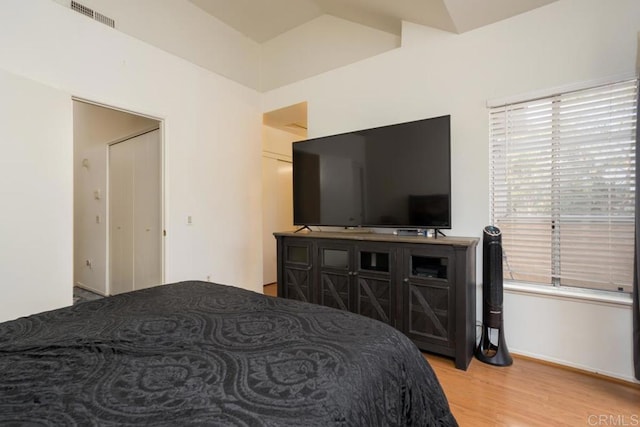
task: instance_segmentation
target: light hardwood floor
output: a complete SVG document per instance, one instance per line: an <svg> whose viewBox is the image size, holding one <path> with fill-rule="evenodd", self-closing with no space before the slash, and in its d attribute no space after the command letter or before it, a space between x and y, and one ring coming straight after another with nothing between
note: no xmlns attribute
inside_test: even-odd
<svg viewBox="0 0 640 427"><path fill-rule="evenodd" d="M621 382L521 357L515 356L513 365L508 367L496 367L473 359L467 371L457 370L450 359L429 354L423 354L434 369L448 399L453 413L461 427L502 426L640 426L640 386ZM266 285L264 294L276 296L276 285Z"/></svg>
<svg viewBox="0 0 640 427"><path fill-rule="evenodd" d="M451 360L426 353L425 358L430 362L447 396L453 413L461 426L640 426L640 387L577 371L525 358L514 356L514 365L507 367L496 367L473 359L467 371L456 370Z"/></svg>

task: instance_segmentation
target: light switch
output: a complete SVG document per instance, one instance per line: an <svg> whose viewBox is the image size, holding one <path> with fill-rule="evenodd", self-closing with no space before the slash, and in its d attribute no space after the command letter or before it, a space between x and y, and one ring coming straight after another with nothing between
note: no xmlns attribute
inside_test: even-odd
<svg viewBox="0 0 640 427"><path fill-rule="evenodd" d="M191 225L193 224L192 220L192 216L188 215L186 221L187 225Z"/></svg>

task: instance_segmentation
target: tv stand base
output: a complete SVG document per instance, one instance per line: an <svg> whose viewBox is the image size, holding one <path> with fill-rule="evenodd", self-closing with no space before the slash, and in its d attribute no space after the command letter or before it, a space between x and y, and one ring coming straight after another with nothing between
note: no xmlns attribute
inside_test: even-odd
<svg viewBox="0 0 640 427"><path fill-rule="evenodd" d="M314 232L308 233L276 233L278 272L277 280L278 296L338 308L376 319L402 331L422 350L453 358L458 369L466 369L474 353L476 345L476 254L477 238L448 237L436 239L408 236L368 233Z"/></svg>
<svg viewBox="0 0 640 427"><path fill-rule="evenodd" d="M433 236L436 240L438 238L438 234L439 234L444 237L446 237L446 236L440 229L436 228L434 228L433 231Z"/></svg>

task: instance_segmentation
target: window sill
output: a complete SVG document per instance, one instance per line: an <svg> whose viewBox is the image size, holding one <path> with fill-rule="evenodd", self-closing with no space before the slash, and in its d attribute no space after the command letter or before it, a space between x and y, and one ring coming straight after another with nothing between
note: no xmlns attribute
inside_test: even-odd
<svg viewBox="0 0 640 427"><path fill-rule="evenodd" d="M633 302L630 294L618 294L609 292L586 289L564 287L560 288L549 286L533 284L532 283L510 282L505 281L503 286L505 291L510 293L527 294L539 296L544 296L559 299L565 299L580 302L587 302L627 307L631 307Z"/></svg>

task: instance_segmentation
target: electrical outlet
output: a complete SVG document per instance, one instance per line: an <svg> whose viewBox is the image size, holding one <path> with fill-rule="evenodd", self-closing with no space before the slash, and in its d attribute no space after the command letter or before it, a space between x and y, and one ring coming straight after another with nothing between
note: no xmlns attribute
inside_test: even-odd
<svg viewBox="0 0 640 427"><path fill-rule="evenodd" d="M89 259L85 260L85 265L90 268L92 268L92 264L91 260L87 260Z"/></svg>

